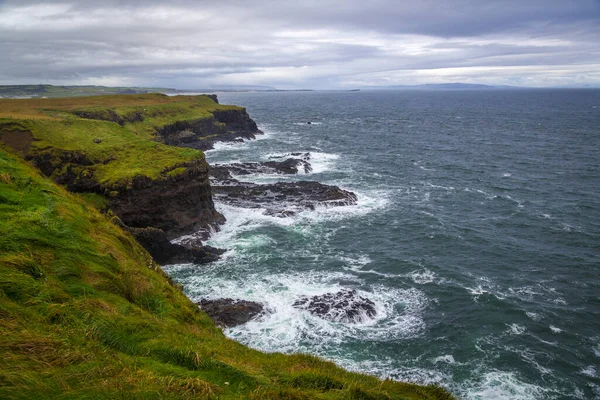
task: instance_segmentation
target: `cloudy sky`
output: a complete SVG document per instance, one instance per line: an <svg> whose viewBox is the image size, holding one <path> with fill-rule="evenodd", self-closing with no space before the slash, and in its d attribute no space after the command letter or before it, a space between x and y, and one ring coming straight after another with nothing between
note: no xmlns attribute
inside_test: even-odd
<svg viewBox="0 0 600 400"><path fill-rule="evenodd" d="M359 86L458 82L531 86L600 86L600 0L294 0L174 0L168 1L146 0L70 0L58 1L0 0L0 84L50 83L199 88L221 85L268 85L280 88L351 88Z"/></svg>

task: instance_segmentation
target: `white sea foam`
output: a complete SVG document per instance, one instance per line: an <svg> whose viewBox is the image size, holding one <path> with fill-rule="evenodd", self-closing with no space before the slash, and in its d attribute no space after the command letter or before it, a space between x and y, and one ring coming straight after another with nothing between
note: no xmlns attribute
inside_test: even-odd
<svg viewBox="0 0 600 400"><path fill-rule="evenodd" d="M566 300L565 299L561 297L558 297L551 300L551 301L556 304L562 305L566 305L568 304Z"/></svg>
<svg viewBox="0 0 600 400"><path fill-rule="evenodd" d="M598 373L596 367L596 366L591 365L581 369L580 372L581 374L594 378L598 377Z"/></svg>
<svg viewBox="0 0 600 400"><path fill-rule="evenodd" d="M363 267L371 263L372 263L372 259L368 255L362 254L357 257L339 256L339 259L346 264L346 268L353 271L360 272L364 272L366 271L361 271Z"/></svg>
<svg viewBox="0 0 600 400"><path fill-rule="evenodd" d="M452 186L446 186L433 184L429 182L426 182L425 185L432 188L441 189L448 191L453 191L456 189Z"/></svg>
<svg viewBox="0 0 600 400"><path fill-rule="evenodd" d="M436 281L437 276L434 272L426 268L422 270L416 270L410 273L410 277L413 281L414 282L418 284L425 284L434 282L435 279Z"/></svg>
<svg viewBox="0 0 600 400"><path fill-rule="evenodd" d="M456 362L453 356L451 355L442 355L444 356L439 356L434 359L432 363L436 364L439 362L441 362L451 364L455 364Z"/></svg>
<svg viewBox="0 0 600 400"><path fill-rule="evenodd" d="M315 174L322 173L330 170L334 168L336 164L340 157L338 154L334 154L322 152L311 152L309 162L312 168L312 173Z"/></svg>
<svg viewBox="0 0 600 400"><path fill-rule="evenodd" d="M548 390L543 387L521 381L514 373L501 371L492 371L484 374L480 381L472 384L472 386L463 389L463 397L467 399L480 400L529 400L546 398Z"/></svg>
<svg viewBox="0 0 600 400"><path fill-rule="evenodd" d="M415 289L393 289L382 286L373 286L370 292L355 288L360 296L368 298L375 303L377 314L374 319L368 319L360 323L344 323L327 321L304 310L293 307L294 302L304 296L314 296L338 291L345 287L340 282L354 281L358 283L356 276L337 272L294 272L275 274L253 273L249 270L237 279L221 274L215 269L189 279L185 287L194 300L201 297L212 298L230 297L265 303L268 312L260 318L243 325L227 329L225 333L230 337L248 345L265 351L304 352L308 351L322 354L351 339L387 341L416 336L422 333L425 327L422 317L422 312L428 301L423 293Z"/></svg>
<svg viewBox="0 0 600 400"><path fill-rule="evenodd" d="M516 335L520 335L524 333L525 333L526 329L524 326L514 323L509 325L509 332Z"/></svg>
<svg viewBox="0 0 600 400"><path fill-rule="evenodd" d="M542 318L541 317L539 313L531 312L526 312L526 315L530 318L535 321L538 321Z"/></svg>
<svg viewBox="0 0 600 400"><path fill-rule="evenodd" d="M554 333L558 333L556 334L563 332L563 330L559 328L552 325L549 326L550 330Z"/></svg>

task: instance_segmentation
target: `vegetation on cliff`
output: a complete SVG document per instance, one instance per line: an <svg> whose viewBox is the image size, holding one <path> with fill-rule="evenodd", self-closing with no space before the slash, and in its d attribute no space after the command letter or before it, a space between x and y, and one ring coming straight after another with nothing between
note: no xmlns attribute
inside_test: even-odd
<svg viewBox="0 0 600 400"><path fill-rule="evenodd" d="M66 186L70 191L84 194L97 205L111 208L129 226L143 228L150 226L164 230L169 238L214 226L223 219L214 209L209 185L208 166L201 151L190 148L170 146L164 143L170 137L164 131L175 136L189 127L196 128L194 140L202 142L205 138L202 134L235 136L245 121L251 129L257 127L243 108L218 104L214 96L170 96L155 94L101 96L53 99L0 99L0 141L18 152L56 182Z"/></svg>
<svg viewBox="0 0 600 400"><path fill-rule="evenodd" d="M71 194L55 184L17 157L0 149L0 398L123 398L318 399L450 399L450 395L440 388L399 383L347 372L332 364L307 355L264 354L227 339L205 314L174 285L135 240L79 196Z"/></svg>
<svg viewBox="0 0 600 400"><path fill-rule="evenodd" d="M444 389L387 381L342 370L331 363L306 355L263 354L226 338L205 313L190 301L132 236L131 232L153 233L164 242L169 235L148 226L157 227L172 235L196 227L204 211L206 223L219 217L213 207L208 180L208 165L199 150L172 147L162 143L162 132L179 135L181 129L203 129L232 136L240 129L257 127L241 107L222 106L209 96L182 96L173 98L157 94L90 97L72 99L0 100L0 398L111 398L328 399L451 399ZM120 220L97 210L110 206ZM122 221L145 229L123 228ZM204 140L197 132L194 140ZM63 183L71 192L55 183Z"/></svg>
<svg viewBox="0 0 600 400"><path fill-rule="evenodd" d="M61 168L51 172L59 176L69 172L76 175L73 179L91 177L103 187L126 187L134 177L143 176L153 179L159 179L184 171L178 166L204 157L202 152L192 149L166 146L157 141L156 131L177 122L205 120L219 126L223 124L214 119L213 113L229 110L244 110L240 107L219 105L208 96L171 96L155 94L102 96L58 99L0 99L0 139L21 151L27 158L59 164ZM72 157L68 166L64 159L66 153Z"/></svg>

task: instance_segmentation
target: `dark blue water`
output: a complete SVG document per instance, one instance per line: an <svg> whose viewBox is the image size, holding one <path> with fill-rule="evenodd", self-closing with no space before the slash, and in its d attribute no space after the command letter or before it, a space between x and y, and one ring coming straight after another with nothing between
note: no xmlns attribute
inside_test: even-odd
<svg viewBox="0 0 600 400"><path fill-rule="evenodd" d="M290 218L265 217L261 212L217 205L230 222L211 239L211 244L231 249L222 260L207 268L185 265L167 267L167 271L183 283L190 297L232 297L266 302L270 312L261 319L227 331L228 336L265 351L306 352L322 356L348 368L395 379L443 385L460 397L479 399L600 399L600 90L534 90L528 91L219 93L221 103L244 105L266 134L257 141L220 147L206 155L210 162L263 161L274 155L309 150L313 158L314 173L287 178L317 180L357 192L359 205L309 211ZM361 324L330 323L290 306L301 296L335 291L353 287L378 305L378 318ZM259 182L282 179L257 175L243 178Z"/></svg>

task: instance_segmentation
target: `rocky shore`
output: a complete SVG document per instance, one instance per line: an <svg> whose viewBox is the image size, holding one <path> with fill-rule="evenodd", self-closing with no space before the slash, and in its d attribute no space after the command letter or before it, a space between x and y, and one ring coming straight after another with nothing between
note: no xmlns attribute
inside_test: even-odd
<svg viewBox="0 0 600 400"><path fill-rule="evenodd" d="M0 398L59 398L68 397L113 398L116 393L135 398L373 398L403 398L452 399L446 391L437 387L400 383L347 371L309 354L265 354L226 337L215 325L223 327L246 323L269 313L268 306L215 294L195 305L158 264L213 262L223 251L203 244L205 233L225 222L214 207L212 185L220 179L213 175L201 149L220 139L224 141L247 139L259 133L242 107L220 105L211 96L166 96L159 94L141 94L49 99L1 100L0 139L0 266L2 270L0 286L0 360L5 361L0 371ZM280 193L276 210L287 210L302 202L298 210L352 203L356 199L348 192L316 183L304 183L291 189L288 182L273 186L244 185L243 173L309 173L310 160L296 155L285 155L258 165L232 165L220 170L222 186L238 186L243 189L222 193L223 201L240 202L243 195L252 192L245 206L264 207L272 192ZM331 317L333 309L356 303L360 315L369 315L369 303L352 295L332 293L333 298L299 299L298 309L317 314L333 304L322 317ZM165 143L188 143L190 147L176 147Z"/></svg>
<svg viewBox="0 0 600 400"><path fill-rule="evenodd" d="M245 181L244 177L256 174L278 176L311 173L311 153L290 153L274 156L262 162L220 164L209 166L203 154L189 157L196 150L209 150L218 142L238 142L253 139L262 133L244 108L219 105L216 96L183 97L175 100L160 95L147 95L126 100L159 103L155 105L136 105L121 109L107 103L106 107L80 107L70 111L78 120L67 120L52 128L80 141L64 147L65 140L53 141L43 120L34 126L23 121L0 125L0 141L18 151L45 175L68 188L72 192L100 198L99 208L112 214L114 222L132 235L159 264L195 263L204 264L216 261L225 251L204 244L210 233L227 221L215 208L214 201L237 207L263 210L266 215L285 218L307 210L356 204L356 195L339 187L308 180L286 181L262 184ZM264 306L233 299L218 299L201 301L202 308L221 326L233 326L262 314ZM297 305L326 318L331 314L325 303L331 303L332 311L342 312L342 320L353 320L358 315L371 315L367 299L352 299L352 293L339 293ZM88 138L80 133L79 123L84 131L95 125L107 131L108 136ZM126 172L141 159L151 161L140 173ZM115 134L122 135L129 132L131 143L113 144ZM155 160L142 148L155 149L160 143L170 146L158 149ZM171 106L176 101L180 108L175 114L171 108L163 108L162 103ZM147 141L138 137L149 126ZM176 153L172 161L162 159L168 153ZM156 168L154 174L149 173L150 166ZM130 154L133 149L140 154Z"/></svg>

